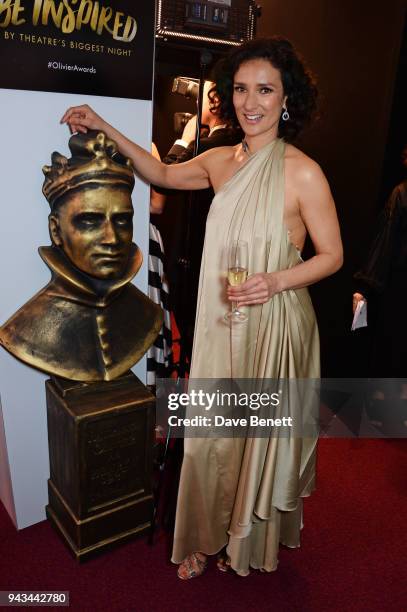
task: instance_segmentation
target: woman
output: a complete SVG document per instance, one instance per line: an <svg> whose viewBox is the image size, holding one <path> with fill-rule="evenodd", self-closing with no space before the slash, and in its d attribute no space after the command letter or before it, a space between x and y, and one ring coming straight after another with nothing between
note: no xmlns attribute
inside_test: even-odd
<svg viewBox="0 0 407 612"><path fill-rule="evenodd" d="M237 146L212 149L183 164L164 166L105 122L86 106L70 108L62 118L73 130L100 129L117 142L121 152L131 158L137 171L153 184L179 189L202 189L212 186L216 194L208 217L201 271L191 371L191 378L319 378L319 347L316 320L306 287L338 270L342 262L342 248L336 212L328 184L318 165L288 142L297 135L314 110L316 92L311 79L289 42L281 38L251 41L236 49L223 64L217 79L221 116L240 125L244 133L244 140ZM227 562L239 575L248 575L250 566L270 572L276 569L279 541L296 548L302 523L302 497L310 494L314 485L315 440L270 437L272 438L186 439L178 500L172 561L179 564L178 577L187 579L200 575L205 569L208 555L217 553L227 546ZM227 246L236 238L249 242L249 277L242 285L227 288L227 299L249 307L247 323L228 326L224 323L227 262ZM312 240L316 255L305 262L299 257L308 231ZM220 569L226 569L226 563L220 562Z"/></svg>

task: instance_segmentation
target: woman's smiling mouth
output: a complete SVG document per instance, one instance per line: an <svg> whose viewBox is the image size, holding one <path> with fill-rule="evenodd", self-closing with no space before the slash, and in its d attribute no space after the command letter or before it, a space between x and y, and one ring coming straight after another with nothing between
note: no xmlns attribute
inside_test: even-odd
<svg viewBox="0 0 407 612"><path fill-rule="evenodd" d="M260 121L263 117L263 115L261 114L246 114L245 112L244 116L245 120L249 123L256 123Z"/></svg>

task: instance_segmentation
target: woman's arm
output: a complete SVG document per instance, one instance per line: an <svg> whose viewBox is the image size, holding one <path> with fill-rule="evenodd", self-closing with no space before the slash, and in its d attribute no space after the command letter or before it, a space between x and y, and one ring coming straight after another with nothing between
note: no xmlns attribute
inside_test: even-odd
<svg viewBox="0 0 407 612"><path fill-rule="evenodd" d="M173 189L195 190L208 188L210 184L207 168L207 158L212 152L206 153L182 164L168 166L155 159L151 154L127 138L93 111L87 104L69 108L62 117L61 123L67 123L72 131L86 133L88 129L103 131L110 139L115 141L121 153L130 159L136 171L150 183L166 188Z"/></svg>
<svg viewBox="0 0 407 612"><path fill-rule="evenodd" d="M304 287L312 284L334 273L341 267L343 260L343 252L338 221L333 200L328 183L320 167L310 159L303 156L294 171L290 173L293 191L298 194L298 201L299 213L313 243L316 254L310 259L291 268L270 273L262 273L254 274L244 283L237 287L228 287L229 300L237 301L240 305L265 303L274 295L282 291Z"/></svg>
<svg viewBox="0 0 407 612"><path fill-rule="evenodd" d="M159 215L163 212L165 204L166 199L166 195L159 193L151 186L150 193L150 213ZM161 159L157 148L154 142L152 144L152 154L155 159L161 161Z"/></svg>

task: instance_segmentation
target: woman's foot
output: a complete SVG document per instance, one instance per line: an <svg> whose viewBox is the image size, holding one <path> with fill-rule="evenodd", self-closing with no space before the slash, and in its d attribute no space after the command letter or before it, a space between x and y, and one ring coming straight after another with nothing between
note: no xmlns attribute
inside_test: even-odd
<svg viewBox="0 0 407 612"><path fill-rule="evenodd" d="M177 573L178 577L183 580L188 580L202 575L207 567L207 556L199 552L196 552L186 557L182 563L179 566Z"/></svg>
<svg viewBox="0 0 407 612"><path fill-rule="evenodd" d="M231 562L230 558L227 554L225 549L224 548L217 556L217 566L218 570L224 572L228 572L230 568L230 564Z"/></svg>

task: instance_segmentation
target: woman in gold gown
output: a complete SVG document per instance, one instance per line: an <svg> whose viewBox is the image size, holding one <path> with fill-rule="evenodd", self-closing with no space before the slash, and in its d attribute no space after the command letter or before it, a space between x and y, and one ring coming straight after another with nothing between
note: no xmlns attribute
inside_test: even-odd
<svg viewBox="0 0 407 612"><path fill-rule="evenodd" d="M191 379L298 379L319 377L319 345L316 319L306 287L335 272L342 264L342 247L335 208L328 184L319 166L290 143L310 118L315 107L316 90L309 74L289 42L278 38L251 41L236 49L222 64L217 81L220 116L240 126L245 136L241 145L213 149L183 164L165 166L117 131L86 105L69 108L62 119L73 131L103 130L132 161L137 171L149 181L160 186L178 189L204 189L211 185L216 193L208 216L202 261L191 373ZM250 567L267 571L276 569L279 542L297 548L302 520L302 497L309 495L315 485L315 439L272 435L268 438L186 438L178 499L172 560L179 565L178 576L183 579L199 576L206 568L207 556L227 549L227 564L219 560L220 570L230 566L240 575L248 575ZM246 240L249 246L249 277L238 287L226 287L227 246L236 239ZM229 299L247 308L248 323L225 325L224 315ZM316 254L305 262L300 254L308 231Z"/></svg>

